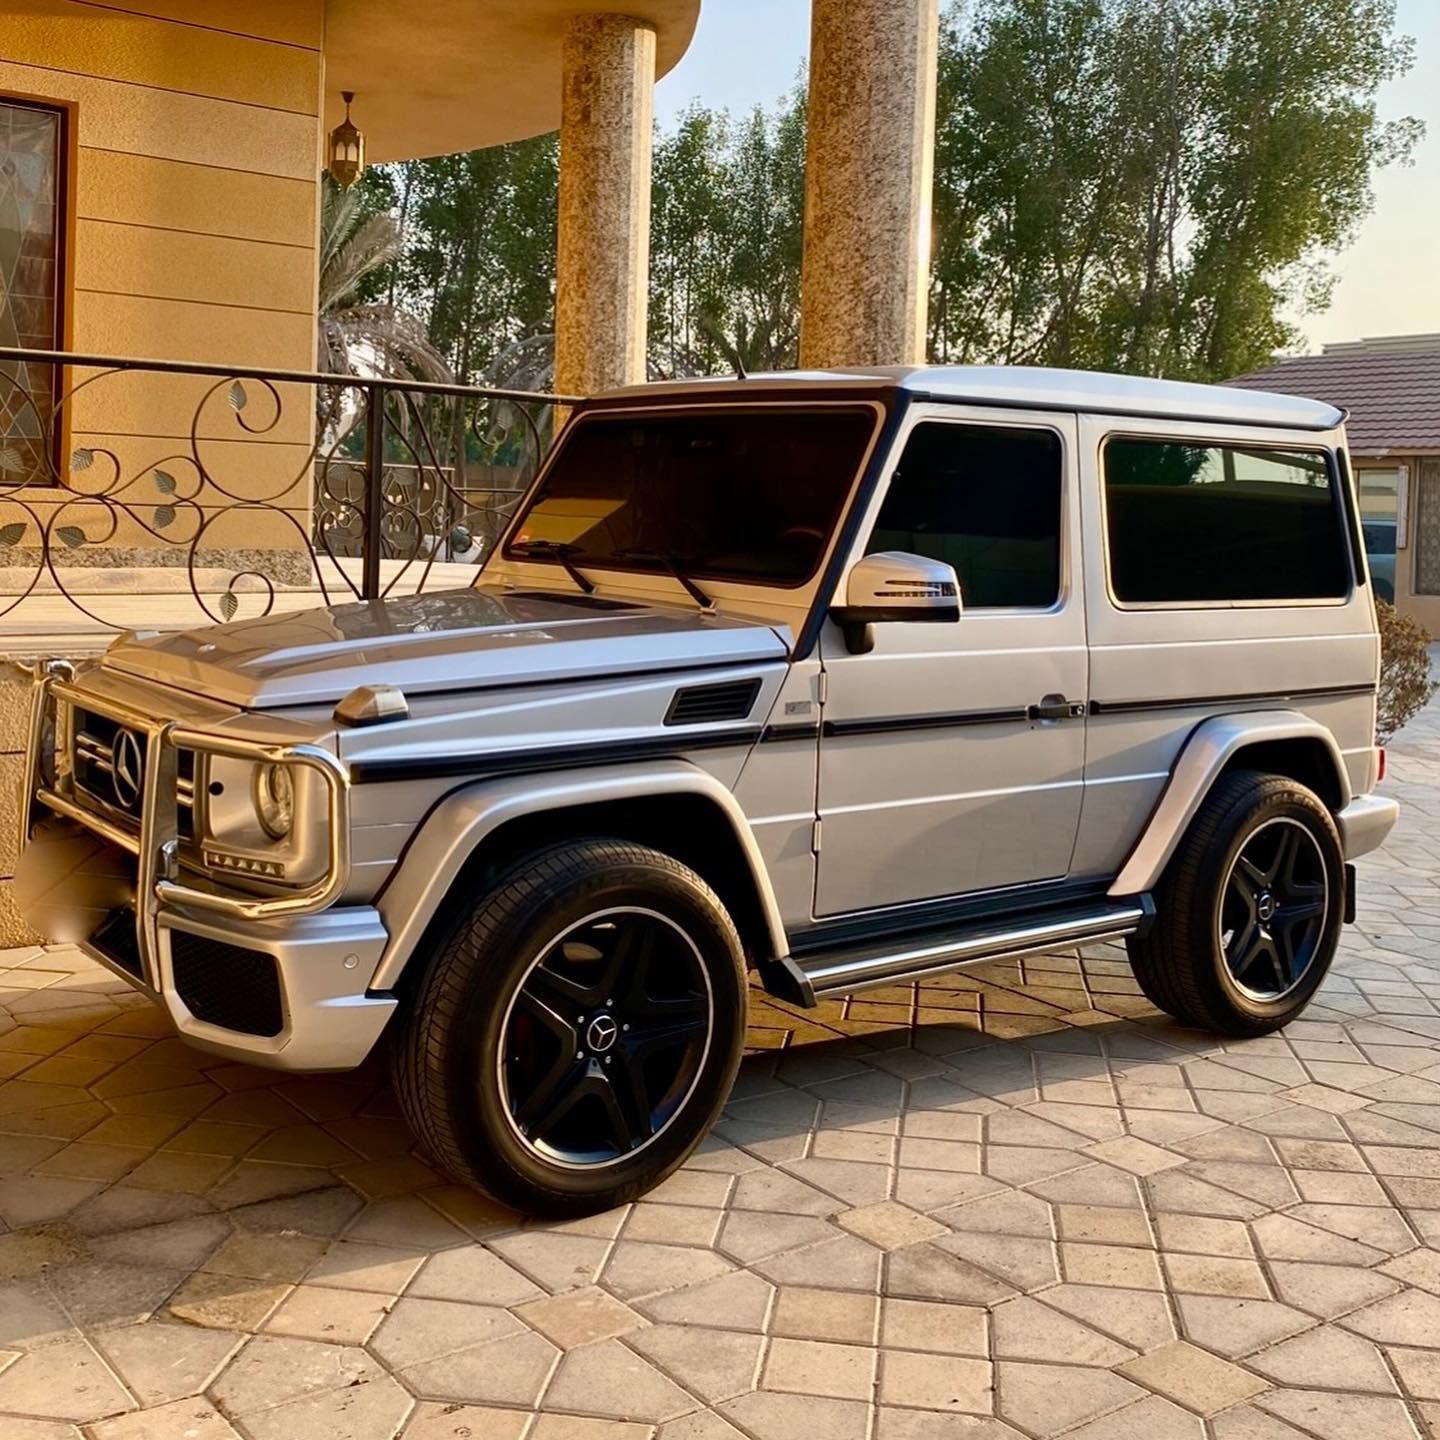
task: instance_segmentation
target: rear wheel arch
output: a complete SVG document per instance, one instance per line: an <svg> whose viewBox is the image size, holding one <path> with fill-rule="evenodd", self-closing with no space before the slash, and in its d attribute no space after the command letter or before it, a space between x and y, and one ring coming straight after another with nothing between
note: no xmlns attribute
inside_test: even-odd
<svg viewBox="0 0 1440 1440"><path fill-rule="evenodd" d="M1109 892L1114 896L1147 893L1156 886L1199 810L1222 779L1243 772L1268 773L1296 781L1316 793L1334 817L1350 802L1353 792L1334 734L1317 721L1297 711L1261 711L1218 715L1201 722L1185 741L1173 765L1170 780Z"/></svg>

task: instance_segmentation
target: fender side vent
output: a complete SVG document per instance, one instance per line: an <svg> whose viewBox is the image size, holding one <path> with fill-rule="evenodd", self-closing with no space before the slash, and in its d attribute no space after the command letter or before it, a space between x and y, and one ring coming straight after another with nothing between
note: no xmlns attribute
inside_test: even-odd
<svg viewBox="0 0 1440 1440"><path fill-rule="evenodd" d="M761 688L761 678L753 677L742 680L683 688L674 694L663 723L668 726L692 725L746 719L750 713Z"/></svg>

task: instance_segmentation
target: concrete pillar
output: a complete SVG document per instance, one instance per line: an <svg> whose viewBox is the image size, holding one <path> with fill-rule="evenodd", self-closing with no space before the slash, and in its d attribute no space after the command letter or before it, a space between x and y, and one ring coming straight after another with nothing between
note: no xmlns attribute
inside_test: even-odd
<svg viewBox="0 0 1440 1440"><path fill-rule="evenodd" d="M813 0L800 362L805 367L923 363L925 352L934 153L938 35L938 0Z"/></svg>
<svg viewBox="0 0 1440 1440"><path fill-rule="evenodd" d="M618 15L590 14L569 19L564 34L556 318L556 390L582 394L645 381L647 329L653 93L656 63L656 32L639 21Z"/></svg>

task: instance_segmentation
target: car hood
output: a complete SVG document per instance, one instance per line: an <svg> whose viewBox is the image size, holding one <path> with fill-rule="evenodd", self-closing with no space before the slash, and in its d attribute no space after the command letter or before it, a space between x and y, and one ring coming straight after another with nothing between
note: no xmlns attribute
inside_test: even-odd
<svg viewBox="0 0 1440 1440"><path fill-rule="evenodd" d="M409 694L537 683L780 659L788 653L785 640L762 622L687 610L595 598L475 588L390 600L335 606L214 626L153 638L124 637L104 655L105 670L149 680L250 709L333 703L358 686L385 682Z"/></svg>

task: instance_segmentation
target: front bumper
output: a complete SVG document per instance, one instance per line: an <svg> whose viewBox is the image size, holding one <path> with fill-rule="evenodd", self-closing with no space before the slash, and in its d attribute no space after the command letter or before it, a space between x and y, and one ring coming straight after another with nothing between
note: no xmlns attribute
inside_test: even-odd
<svg viewBox="0 0 1440 1440"><path fill-rule="evenodd" d="M336 757L311 745L268 745L190 729L113 706L112 716L138 737L143 754L143 799L135 818L97 813L62 779L47 773L43 754L58 700L97 709L96 698L75 689L67 666L52 663L38 675L32 711L14 893L22 913L45 938L73 942L125 980L166 1007L182 1036L198 1046L236 1060L294 1070L351 1069L369 1053L397 1004L392 996L367 994L388 937L378 912L369 907L331 908L348 879L348 774ZM311 765L325 776L330 800L330 856L325 877L306 889L268 897L200 888L180 878L177 756L181 749Z"/></svg>
<svg viewBox="0 0 1440 1440"><path fill-rule="evenodd" d="M359 1065L373 1049L397 1005L394 995L370 995L368 988L389 937L377 912L369 906L337 908L319 915L261 923L167 911L159 913L155 968L150 976L136 976L122 945L113 944L116 922L80 945L86 953L165 1007L181 1036L199 1048L240 1062L293 1071L347 1070Z"/></svg>

